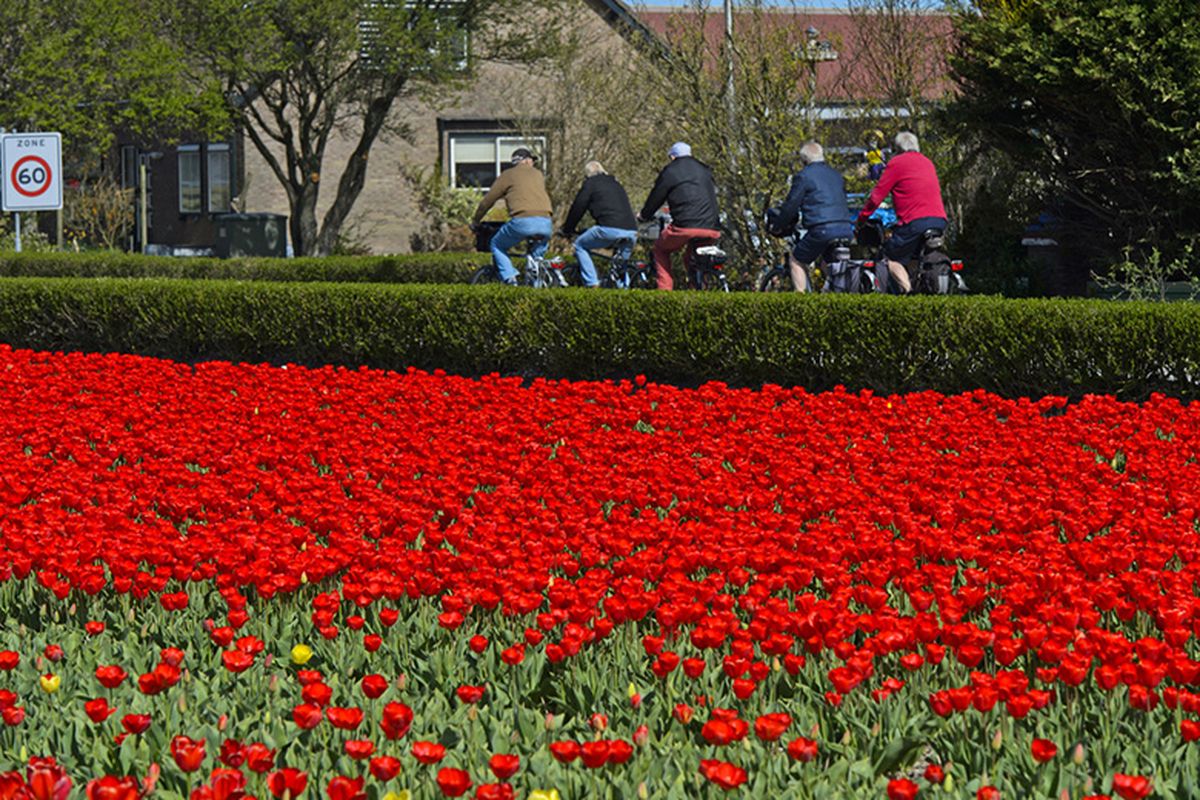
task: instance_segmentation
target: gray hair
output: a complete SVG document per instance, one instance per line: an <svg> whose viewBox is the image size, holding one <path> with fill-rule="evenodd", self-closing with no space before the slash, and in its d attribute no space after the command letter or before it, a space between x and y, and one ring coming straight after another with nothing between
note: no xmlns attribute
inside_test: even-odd
<svg viewBox="0 0 1200 800"><path fill-rule="evenodd" d="M899 152L919 152L920 150L918 139L916 135L909 131L901 131L895 136L894 143L895 149Z"/></svg>
<svg viewBox="0 0 1200 800"><path fill-rule="evenodd" d="M824 151L822 145L815 141L809 141L802 145L799 151L799 156L801 160L805 165L822 162L824 161Z"/></svg>
<svg viewBox="0 0 1200 800"><path fill-rule="evenodd" d="M600 162L592 160L585 164L584 169L585 177L592 177L596 175L608 174Z"/></svg>

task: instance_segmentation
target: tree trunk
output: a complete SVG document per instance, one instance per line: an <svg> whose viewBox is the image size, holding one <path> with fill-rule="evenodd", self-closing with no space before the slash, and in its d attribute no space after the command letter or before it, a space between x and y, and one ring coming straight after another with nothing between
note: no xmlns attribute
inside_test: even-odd
<svg viewBox="0 0 1200 800"><path fill-rule="evenodd" d="M370 150L385 125L394 100L402 87L402 83L391 91L372 99L364 116L362 129L357 145L347 161L338 184L336 196L323 218L319 234L315 240L315 255L328 255L335 249L345 222L364 186ZM315 212L313 222L315 234Z"/></svg>
<svg viewBox="0 0 1200 800"><path fill-rule="evenodd" d="M293 187L297 190L292 193L290 224L294 256L324 255L319 249L316 210L317 192L315 186Z"/></svg>

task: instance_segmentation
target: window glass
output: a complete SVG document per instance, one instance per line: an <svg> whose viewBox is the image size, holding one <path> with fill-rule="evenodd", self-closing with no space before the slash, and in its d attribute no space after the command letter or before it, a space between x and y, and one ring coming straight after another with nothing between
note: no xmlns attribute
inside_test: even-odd
<svg viewBox="0 0 1200 800"><path fill-rule="evenodd" d="M231 173L231 156L229 144L210 144L207 149L208 183L208 211L212 214L229 211L232 198Z"/></svg>
<svg viewBox="0 0 1200 800"><path fill-rule="evenodd" d="M202 212L201 165L199 145L181 145L178 149L179 197L179 205L180 213L187 214L198 214Z"/></svg>
<svg viewBox="0 0 1200 800"><path fill-rule="evenodd" d="M496 167L496 137L492 135L457 135L451 134L451 158L452 162L451 185L457 188L488 188L498 173Z"/></svg>
<svg viewBox="0 0 1200 800"><path fill-rule="evenodd" d="M526 147L538 154L545 153L546 141L544 137L515 137L510 134L494 133L485 134L451 132L449 136L451 161L450 182L453 188L488 188L502 170L510 166L511 152L520 147Z"/></svg>

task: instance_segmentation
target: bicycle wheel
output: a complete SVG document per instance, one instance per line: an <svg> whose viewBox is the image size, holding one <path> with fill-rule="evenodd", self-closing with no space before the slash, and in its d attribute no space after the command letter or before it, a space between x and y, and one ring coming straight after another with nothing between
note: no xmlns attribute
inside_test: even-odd
<svg viewBox="0 0 1200 800"><path fill-rule="evenodd" d="M703 270L697 275L698 283L698 288L703 291L712 291L729 292L730 290L727 279L723 273L715 271Z"/></svg>
<svg viewBox="0 0 1200 800"><path fill-rule="evenodd" d="M486 265L478 269L471 277L469 281L470 285L477 285L501 283L498 271L494 265Z"/></svg>
<svg viewBox="0 0 1200 800"><path fill-rule="evenodd" d="M789 292L793 290L791 277L787 270L778 265L763 270L757 284L757 292Z"/></svg>

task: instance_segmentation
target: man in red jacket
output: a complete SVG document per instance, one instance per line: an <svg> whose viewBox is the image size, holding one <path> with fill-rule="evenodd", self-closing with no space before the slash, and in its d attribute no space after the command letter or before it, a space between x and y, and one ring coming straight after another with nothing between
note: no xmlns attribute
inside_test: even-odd
<svg viewBox="0 0 1200 800"><path fill-rule="evenodd" d="M944 232L947 222L936 169L933 163L919 151L919 143L915 134L904 131L897 134L894 141L895 155L888 161L878 183L866 201L859 216L860 223L867 219L890 193L893 197L894 209L900 223L893 231L885 246L890 274L905 293L911 288L905 264L915 256L925 231L934 229Z"/></svg>

